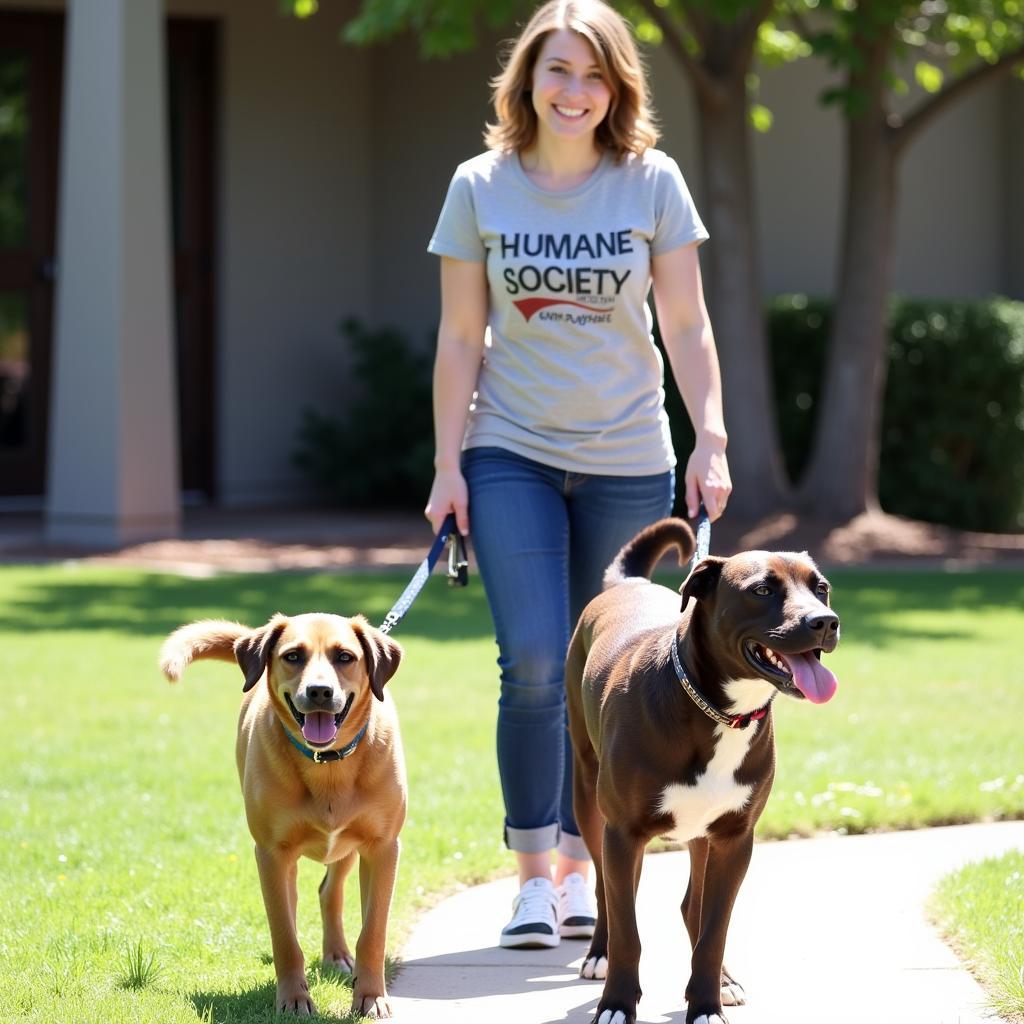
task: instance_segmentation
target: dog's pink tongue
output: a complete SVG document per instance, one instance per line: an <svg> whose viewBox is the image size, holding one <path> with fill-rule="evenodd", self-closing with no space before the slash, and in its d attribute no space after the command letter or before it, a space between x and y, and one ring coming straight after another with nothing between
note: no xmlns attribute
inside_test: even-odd
<svg viewBox="0 0 1024 1024"><path fill-rule="evenodd" d="M337 733L337 729L335 725L335 716L327 712L314 712L306 714L302 730L303 735L308 742L319 744L331 743Z"/></svg>
<svg viewBox="0 0 1024 1024"><path fill-rule="evenodd" d="M813 654L784 654L778 651L786 662L792 674L795 685L806 698L816 704L822 704L830 700L834 695L838 685L835 675Z"/></svg>

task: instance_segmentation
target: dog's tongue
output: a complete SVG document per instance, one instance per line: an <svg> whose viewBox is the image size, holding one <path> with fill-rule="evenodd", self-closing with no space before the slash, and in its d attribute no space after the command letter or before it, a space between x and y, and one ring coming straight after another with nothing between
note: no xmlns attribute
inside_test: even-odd
<svg viewBox="0 0 1024 1024"><path fill-rule="evenodd" d="M779 652L792 673L794 683L803 695L814 704L821 704L827 702L834 696L838 683L833 673L813 654L786 654Z"/></svg>
<svg viewBox="0 0 1024 1024"><path fill-rule="evenodd" d="M312 712L306 714L302 728L303 737L311 743L322 744L331 742L337 733L337 728L335 724L335 716L327 712Z"/></svg>

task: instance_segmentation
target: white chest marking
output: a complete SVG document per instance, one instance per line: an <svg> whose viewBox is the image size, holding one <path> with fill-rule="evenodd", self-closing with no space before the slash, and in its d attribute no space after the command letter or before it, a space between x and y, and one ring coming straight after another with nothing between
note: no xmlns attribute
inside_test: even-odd
<svg viewBox="0 0 1024 1024"><path fill-rule="evenodd" d="M676 842L683 843L706 834L708 826L726 812L742 810L751 795L752 786L738 784L735 779L735 773L743 761L760 722L753 722L748 728L741 730L719 726L715 728L716 743L713 755L704 772L699 775L693 784L670 783L662 791L658 807L659 812L671 815L674 821L674 828L670 835Z"/></svg>

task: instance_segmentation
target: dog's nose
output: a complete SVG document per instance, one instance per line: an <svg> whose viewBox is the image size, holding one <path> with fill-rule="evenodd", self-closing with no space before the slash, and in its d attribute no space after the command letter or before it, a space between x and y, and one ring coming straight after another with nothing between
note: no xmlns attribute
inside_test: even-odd
<svg viewBox="0 0 1024 1024"><path fill-rule="evenodd" d="M804 625L810 630L824 638L837 633L839 628L839 617L831 611L818 612L804 616Z"/></svg>
<svg viewBox="0 0 1024 1024"><path fill-rule="evenodd" d="M306 693L307 699L312 705L323 706L329 705L332 701L333 697L333 688L326 685L312 685L307 688Z"/></svg>

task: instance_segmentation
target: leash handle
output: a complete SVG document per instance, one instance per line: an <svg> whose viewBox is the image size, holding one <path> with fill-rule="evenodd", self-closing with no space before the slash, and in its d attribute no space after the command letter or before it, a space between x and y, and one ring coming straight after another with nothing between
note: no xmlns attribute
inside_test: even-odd
<svg viewBox="0 0 1024 1024"><path fill-rule="evenodd" d="M698 563L708 555L710 547L711 529L711 522L703 502L698 507L695 551L689 566L690 573Z"/></svg>
<svg viewBox="0 0 1024 1024"><path fill-rule="evenodd" d="M420 564L409 583L386 616L379 628L381 632L387 634L400 622L426 583L449 539L452 538L448 573L450 585L465 586L468 582L468 566L464 540L456 529L455 513L449 513L442 524L427 555Z"/></svg>

